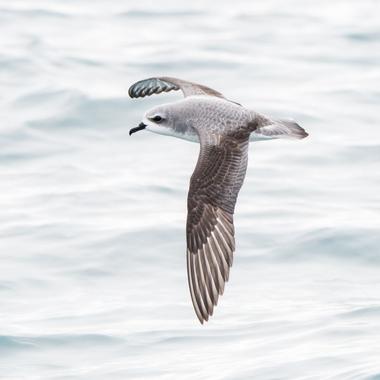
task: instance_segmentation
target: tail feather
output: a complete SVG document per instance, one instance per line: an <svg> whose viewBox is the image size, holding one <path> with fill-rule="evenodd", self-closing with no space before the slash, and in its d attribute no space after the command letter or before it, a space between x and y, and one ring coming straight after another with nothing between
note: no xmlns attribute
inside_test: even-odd
<svg viewBox="0 0 380 380"><path fill-rule="evenodd" d="M264 117L260 115L261 116L256 118L256 128L252 131L251 136L251 140L261 140L282 138L295 139L302 139L308 136L308 133L298 124L294 121L290 120L282 120L284 119L275 120Z"/></svg>

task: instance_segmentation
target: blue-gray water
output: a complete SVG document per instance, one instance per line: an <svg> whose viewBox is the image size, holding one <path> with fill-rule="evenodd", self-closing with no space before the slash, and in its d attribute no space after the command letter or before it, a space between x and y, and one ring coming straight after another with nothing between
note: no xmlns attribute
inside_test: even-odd
<svg viewBox="0 0 380 380"><path fill-rule="evenodd" d="M94 0L0 1L0 379L100 379L258 379L263 380L380 379L380 30L378 1L226 1L99 1ZM129 128L136 126L145 110L154 105L180 98L176 93L132 101L127 98L127 87L136 80L161 73L207 84L231 98L267 115L295 118L311 135L303 141L274 141L251 144L248 173L236 209L237 250L229 282L211 321L202 327L194 315L187 287L184 234L187 186L198 155L198 145L143 132L128 137Z"/></svg>

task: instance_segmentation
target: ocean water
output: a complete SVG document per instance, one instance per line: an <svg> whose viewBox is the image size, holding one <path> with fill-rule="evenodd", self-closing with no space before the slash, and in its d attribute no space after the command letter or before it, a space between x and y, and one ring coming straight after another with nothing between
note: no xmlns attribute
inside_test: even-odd
<svg viewBox="0 0 380 380"><path fill-rule="evenodd" d="M380 3L374 0L320 1L179 1L19 0L0 2L0 380L143 379L380 380ZM228 97L267 115L294 118L311 134L306 140L251 143L248 173L239 198L235 216L237 248L229 282L211 320L203 326L195 318L187 286L185 252L186 197L189 180L197 159L198 145L141 131L129 138L128 132L151 106L180 98L178 92L136 100L127 98L127 89L134 81L156 75L175 76L209 85Z"/></svg>

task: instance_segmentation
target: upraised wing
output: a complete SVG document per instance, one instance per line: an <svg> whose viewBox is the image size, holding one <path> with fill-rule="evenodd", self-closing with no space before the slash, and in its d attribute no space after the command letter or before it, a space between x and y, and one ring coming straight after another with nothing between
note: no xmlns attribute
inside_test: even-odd
<svg viewBox="0 0 380 380"><path fill-rule="evenodd" d="M187 269L189 286L192 300L196 314L201 324L212 315L214 306L217 305L218 297L223 294L225 282L229 279L229 269L232 265L233 255L235 248L233 216L235 205L239 191L243 183L247 167L248 153L248 134L237 136L231 136L221 137L219 144L210 144L201 140L201 150L195 170L191 178L188 196L187 239Z"/></svg>
<svg viewBox="0 0 380 380"><path fill-rule="evenodd" d="M149 96L153 94L158 94L165 92L181 90L184 96L186 97L194 95L205 95L218 97L223 98L225 97L222 94L206 86L190 82L176 78L168 77L154 77L139 81L133 84L129 89L128 93L131 98L135 98Z"/></svg>

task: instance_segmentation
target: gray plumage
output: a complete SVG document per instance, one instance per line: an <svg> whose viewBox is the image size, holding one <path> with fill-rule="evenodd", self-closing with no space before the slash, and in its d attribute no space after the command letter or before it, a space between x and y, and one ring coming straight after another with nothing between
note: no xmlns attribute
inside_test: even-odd
<svg viewBox="0 0 380 380"><path fill-rule="evenodd" d="M140 126L131 130L130 134L142 129L146 129L156 133L173 136L200 143L200 152L197 164L191 179L188 197L188 212L186 229L187 249L187 268L190 293L196 314L201 324L213 314L213 308L217 304L219 295L223 294L225 282L227 282L235 248L233 217L236 201L246 173L249 141L288 137L300 139L306 137L307 133L295 122L287 120L277 121L259 114L225 98L222 94L208 87L174 78L162 77L145 79L134 84L129 88L129 95L134 98L176 90L183 91L185 99L174 103L158 106L147 112Z"/></svg>

